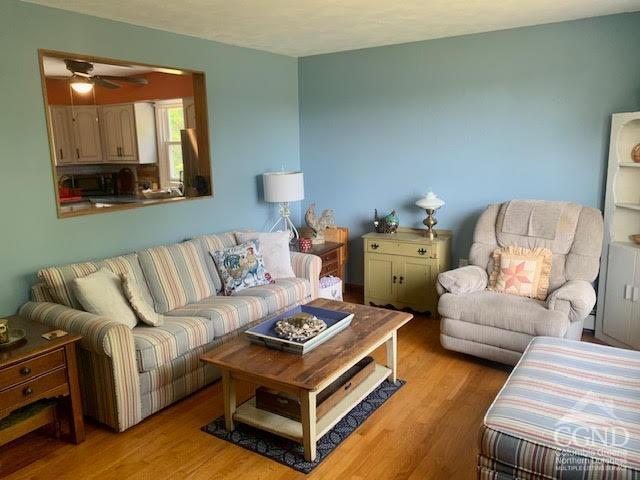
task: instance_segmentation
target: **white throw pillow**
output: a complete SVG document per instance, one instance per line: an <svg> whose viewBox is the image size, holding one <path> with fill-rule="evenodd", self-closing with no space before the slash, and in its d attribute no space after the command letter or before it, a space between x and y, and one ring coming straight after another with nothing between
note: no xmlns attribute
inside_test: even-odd
<svg viewBox="0 0 640 480"><path fill-rule="evenodd" d="M287 278L291 278L295 277L291 263L289 244L290 237L287 231L281 232L271 232L267 233L255 232L236 232L237 243L242 244L251 241L258 240L266 269L273 279Z"/></svg>
<svg viewBox="0 0 640 480"><path fill-rule="evenodd" d="M134 328L138 322L135 314L128 302L124 294L120 276L105 268L102 269L85 277L75 279L72 283L76 297L85 311L98 315L107 317L113 320L126 325L130 328Z"/></svg>
<svg viewBox="0 0 640 480"><path fill-rule="evenodd" d="M129 273L120 274L121 276L123 291L131 307L139 320L151 326L159 326L163 324L163 316L155 312L154 308L146 301L141 293L135 277Z"/></svg>

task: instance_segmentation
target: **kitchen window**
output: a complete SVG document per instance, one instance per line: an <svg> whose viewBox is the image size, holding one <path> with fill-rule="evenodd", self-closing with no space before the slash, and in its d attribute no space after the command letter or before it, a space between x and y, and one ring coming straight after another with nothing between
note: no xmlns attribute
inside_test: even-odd
<svg viewBox="0 0 640 480"><path fill-rule="evenodd" d="M162 188L175 187L183 188L184 166L181 139L181 132L185 127L184 112L182 100L175 100L156 102L156 112L160 166L160 176Z"/></svg>

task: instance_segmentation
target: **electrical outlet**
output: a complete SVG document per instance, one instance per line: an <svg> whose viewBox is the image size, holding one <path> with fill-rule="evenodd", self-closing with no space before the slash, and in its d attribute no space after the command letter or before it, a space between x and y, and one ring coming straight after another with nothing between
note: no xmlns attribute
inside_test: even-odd
<svg viewBox="0 0 640 480"><path fill-rule="evenodd" d="M459 267L463 267L469 265L469 260L465 258L460 258L459 261Z"/></svg>

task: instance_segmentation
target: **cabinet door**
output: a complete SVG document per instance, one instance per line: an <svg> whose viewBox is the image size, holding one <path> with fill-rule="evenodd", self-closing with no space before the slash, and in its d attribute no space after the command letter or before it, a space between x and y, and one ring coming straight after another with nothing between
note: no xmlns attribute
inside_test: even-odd
<svg viewBox="0 0 640 480"><path fill-rule="evenodd" d="M93 106L84 106L82 107L73 107L72 112L73 132L75 152L75 159L77 163L102 163L103 161L100 136L100 132L97 108Z"/></svg>
<svg viewBox="0 0 640 480"><path fill-rule="evenodd" d="M398 261L397 271L398 284L397 300L402 303L417 305L431 304L433 299L434 292L430 292L433 285L435 268L430 261L426 260L413 259L409 257L405 257Z"/></svg>
<svg viewBox="0 0 640 480"><path fill-rule="evenodd" d="M120 161L127 162L137 162L137 152L136 129L134 107L132 104L128 105L120 106L118 112L118 120L120 131L120 137L121 141L120 148Z"/></svg>
<svg viewBox="0 0 640 480"><path fill-rule="evenodd" d="M633 290L637 260L636 249L612 243L609 248L608 266L602 331L607 335L619 341L629 345L632 340L631 329L631 323L634 304L632 300ZM640 342L640 335L636 334L633 341ZM640 326L636 322L635 329Z"/></svg>
<svg viewBox="0 0 640 480"><path fill-rule="evenodd" d="M365 274L366 296L391 301L393 300L395 294L394 289L395 286L392 281L394 273L394 260L393 256L378 254L369 254L365 255Z"/></svg>
<svg viewBox="0 0 640 480"><path fill-rule="evenodd" d="M120 149L121 139L119 119L118 114L119 110L117 106L106 106L100 108L100 116L105 154L106 161L112 163L120 161Z"/></svg>
<svg viewBox="0 0 640 480"><path fill-rule="evenodd" d="M53 139L56 165L65 165L74 163L75 153L73 146L73 138L71 130L71 119L69 107L63 106L50 106L50 112L51 124Z"/></svg>
<svg viewBox="0 0 640 480"><path fill-rule="evenodd" d="M636 249L635 278L629 302L631 303L631 312L629 320L629 345L636 349L640 349L640 253Z"/></svg>

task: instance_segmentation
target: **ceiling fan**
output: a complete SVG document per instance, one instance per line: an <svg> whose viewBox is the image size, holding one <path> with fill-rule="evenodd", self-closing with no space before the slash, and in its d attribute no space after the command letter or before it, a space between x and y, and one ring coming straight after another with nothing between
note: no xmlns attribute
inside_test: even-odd
<svg viewBox="0 0 640 480"><path fill-rule="evenodd" d="M71 86L77 91L81 93L85 93L89 91L96 85L111 89L116 89L121 87L120 83L127 83L139 85L148 85L148 80L142 77L124 76L100 75L92 75L91 72L94 68L93 64L88 62L69 59L64 59L65 66L73 75L70 77L60 77L71 80Z"/></svg>

